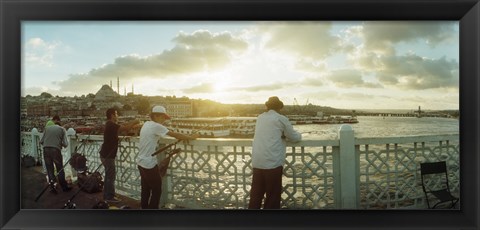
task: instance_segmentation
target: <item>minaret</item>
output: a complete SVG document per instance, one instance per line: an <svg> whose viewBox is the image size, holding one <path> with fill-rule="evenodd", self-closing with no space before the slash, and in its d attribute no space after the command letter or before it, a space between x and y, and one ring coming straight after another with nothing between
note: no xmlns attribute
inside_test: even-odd
<svg viewBox="0 0 480 230"><path fill-rule="evenodd" d="M134 95L134 84L132 82L132 95Z"/></svg>
<svg viewBox="0 0 480 230"><path fill-rule="evenodd" d="M124 96L128 95L126 93L126 86L124 86Z"/></svg>
<svg viewBox="0 0 480 230"><path fill-rule="evenodd" d="M119 85L119 78L117 75L117 92L120 96Z"/></svg>
<svg viewBox="0 0 480 230"><path fill-rule="evenodd" d="M110 88L112 88L112 81L110 79Z"/></svg>

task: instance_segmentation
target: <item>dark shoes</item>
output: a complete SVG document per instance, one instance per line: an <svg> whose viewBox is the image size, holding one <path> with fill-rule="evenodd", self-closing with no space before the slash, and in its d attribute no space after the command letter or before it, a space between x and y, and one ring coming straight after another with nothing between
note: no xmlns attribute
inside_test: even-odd
<svg viewBox="0 0 480 230"><path fill-rule="evenodd" d="M72 187L67 187L62 189L64 193L65 192L68 192L72 190Z"/></svg>

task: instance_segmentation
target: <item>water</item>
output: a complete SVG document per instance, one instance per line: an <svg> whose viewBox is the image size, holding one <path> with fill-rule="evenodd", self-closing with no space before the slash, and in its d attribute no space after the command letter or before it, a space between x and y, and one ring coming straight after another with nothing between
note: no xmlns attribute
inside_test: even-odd
<svg viewBox="0 0 480 230"><path fill-rule="evenodd" d="M432 135L453 134L457 134L460 132L458 119L446 118L425 117L421 118L411 117L380 117L360 116L356 118L358 119L359 123L354 124L350 124L354 131L356 138L377 137L415 136L420 135ZM294 127L297 131L301 132L304 139L337 139L339 128L344 124L326 124L322 125L314 124L309 125L295 125Z"/></svg>

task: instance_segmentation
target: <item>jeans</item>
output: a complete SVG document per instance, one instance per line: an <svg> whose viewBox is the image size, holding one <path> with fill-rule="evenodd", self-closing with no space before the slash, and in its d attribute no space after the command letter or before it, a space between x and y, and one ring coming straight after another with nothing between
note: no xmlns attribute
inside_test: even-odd
<svg viewBox="0 0 480 230"><path fill-rule="evenodd" d="M283 165L273 169L263 169L253 168L253 172L252 185L250 193L249 209L260 209L265 193L264 209L279 209L281 200L282 185Z"/></svg>
<svg viewBox="0 0 480 230"><path fill-rule="evenodd" d="M113 158L101 158L101 161L105 169L105 175L103 192L103 196L104 200L106 200L113 199L115 194L115 182L116 174L115 159Z"/></svg>
<svg viewBox="0 0 480 230"><path fill-rule="evenodd" d="M63 190L67 189L68 185L65 179L65 174L63 168L63 158L60 150L56 148L52 147L44 147L44 159L45 165L47 172L48 177L51 184L55 183L58 177L58 181ZM56 170L58 175L56 177L55 174L55 168Z"/></svg>
<svg viewBox="0 0 480 230"><path fill-rule="evenodd" d="M138 166L141 178L141 209L158 209L162 190L162 179L160 175L158 165L151 169L148 169Z"/></svg>

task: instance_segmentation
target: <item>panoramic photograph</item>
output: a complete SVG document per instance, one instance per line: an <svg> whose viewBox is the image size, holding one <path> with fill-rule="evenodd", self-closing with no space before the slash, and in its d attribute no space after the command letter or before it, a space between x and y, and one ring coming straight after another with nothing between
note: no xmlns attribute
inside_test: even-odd
<svg viewBox="0 0 480 230"><path fill-rule="evenodd" d="M460 152L459 21L25 21L21 23L21 153L21 209L234 209L332 210L337 209L384 210L403 209L460 209Z"/></svg>

